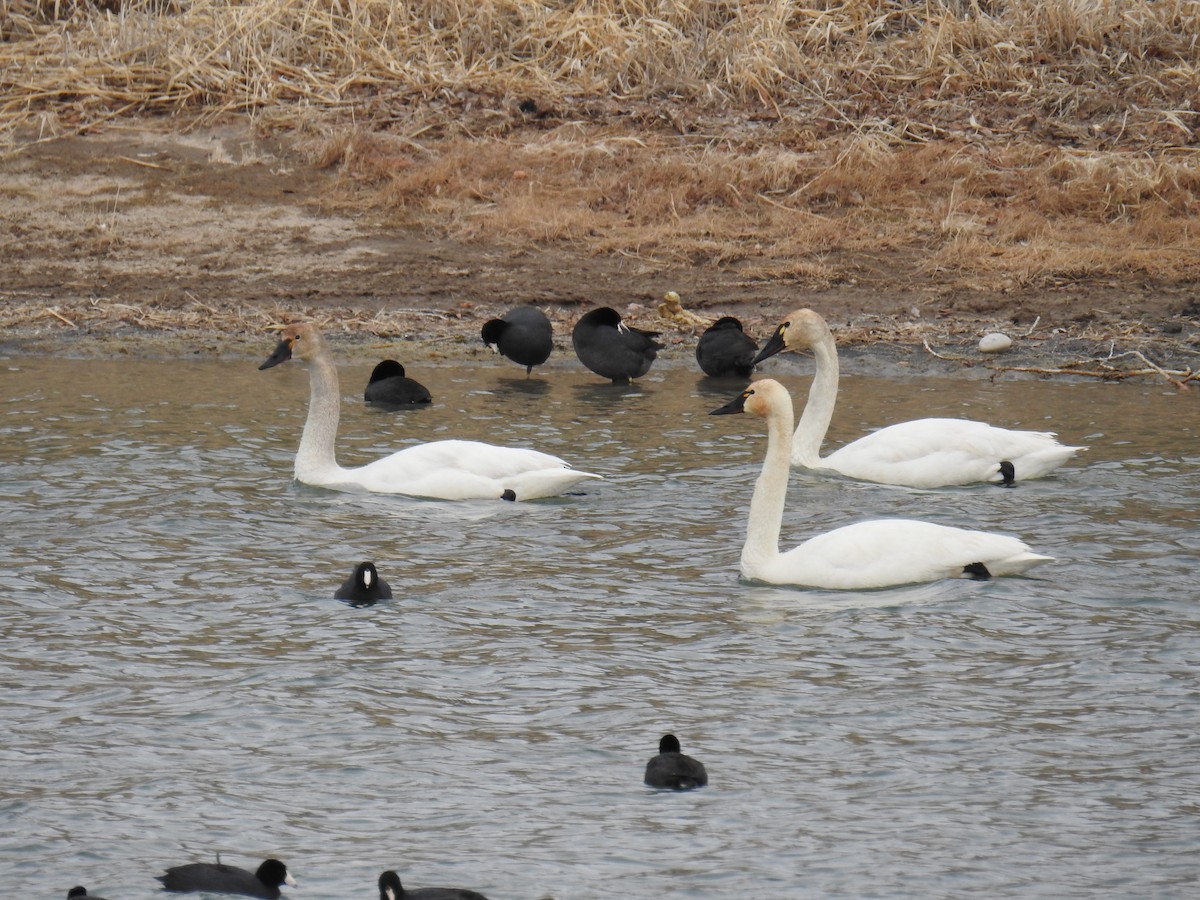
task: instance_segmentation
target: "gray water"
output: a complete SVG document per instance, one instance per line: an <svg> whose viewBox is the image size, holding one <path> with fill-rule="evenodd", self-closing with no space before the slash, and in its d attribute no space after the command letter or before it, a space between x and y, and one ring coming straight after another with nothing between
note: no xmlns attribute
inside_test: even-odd
<svg viewBox="0 0 1200 900"><path fill-rule="evenodd" d="M284 859L300 882L290 898L374 898L379 871L397 868L408 886L462 885L496 898L1085 897L1195 896L1200 868L1200 619L1197 584L1200 443L1196 399L1160 385L844 378L831 445L876 426L921 415L971 416L1010 426L1053 430L1092 449L1053 477L1006 490L988 487L922 492L793 474L783 544L865 516L902 515L1017 534L1058 560L1031 578L961 581L865 593L801 591L742 584L736 574L746 508L766 443L760 419L707 416L739 389L707 385L689 368L666 369L625 390L566 367L527 382L513 366L444 365L419 372L437 400L433 408L394 414L365 408L358 398L370 364L343 366L342 463L357 464L409 443L456 436L538 447L606 477L570 497L534 503L450 503L332 493L293 484L289 476L307 399L307 374L296 364L258 373L256 363L17 359L2 363L0 635L0 897L61 897L76 882L111 900L154 897L165 866L215 858L251 868L269 854ZM642 768L667 730L708 767L710 787L679 795L642 786ZM333 591L359 560L374 559L397 599L360 610L331 599ZM798 370L779 378L799 393L809 382Z"/></svg>

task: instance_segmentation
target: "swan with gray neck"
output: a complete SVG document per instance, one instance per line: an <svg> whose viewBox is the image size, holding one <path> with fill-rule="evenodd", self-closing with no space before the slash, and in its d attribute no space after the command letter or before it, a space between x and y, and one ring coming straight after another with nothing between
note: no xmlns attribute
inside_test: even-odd
<svg viewBox="0 0 1200 900"><path fill-rule="evenodd" d="M339 381L330 349L315 323L299 323L286 327L274 352L259 368L267 369L295 358L308 366L310 385L309 408L294 466L294 478L301 483L336 490L384 493L445 500L493 499L530 500L559 495L585 480L601 476L573 469L558 457L530 449L505 447L470 440L443 440L411 446L360 467L346 468L337 463L335 452L340 410Z"/></svg>

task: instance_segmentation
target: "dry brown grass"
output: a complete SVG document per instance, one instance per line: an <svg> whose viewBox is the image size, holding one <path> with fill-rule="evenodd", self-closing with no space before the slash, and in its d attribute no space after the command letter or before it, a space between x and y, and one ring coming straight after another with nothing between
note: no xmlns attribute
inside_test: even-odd
<svg viewBox="0 0 1200 900"><path fill-rule="evenodd" d="M10 144L87 128L124 114L253 114L264 126L307 135L312 159L372 189L354 202L373 202L402 221L437 227L460 237L528 243L562 242L666 265L697 263L744 266L748 276L836 282L893 259L912 278L954 278L998 288L1113 275L1176 280L1200 277L1194 228L1200 172L1196 151L1200 88L1200 3L1177 0L811 0L594 0L568 4L538 0L175 0L108 0L104 6L46 0L0 0L0 132Z"/></svg>

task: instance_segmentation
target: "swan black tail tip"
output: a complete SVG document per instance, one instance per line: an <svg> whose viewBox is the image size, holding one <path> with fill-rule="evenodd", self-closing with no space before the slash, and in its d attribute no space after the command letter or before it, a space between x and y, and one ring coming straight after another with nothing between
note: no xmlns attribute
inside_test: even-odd
<svg viewBox="0 0 1200 900"><path fill-rule="evenodd" d="M1001 476L1001 486L1010 488L1015 486L1015 468L1012 462L1007 460L1002 460L999 465L999 472Z"/></svg>
<svg viewBox="0 0 1200 900"><path fill-rule="evenodd" d="M972 580L990 580L991 574L985 565L981 562L974 562L963 567L963 575L970 576Z"/></svg>
<svg viewBox="0 0 1200 900"><path fill-rule="evenodd" d="M516 493L511 489L505 489L499 498L506 501L515 502L517 499Z"/></svg>

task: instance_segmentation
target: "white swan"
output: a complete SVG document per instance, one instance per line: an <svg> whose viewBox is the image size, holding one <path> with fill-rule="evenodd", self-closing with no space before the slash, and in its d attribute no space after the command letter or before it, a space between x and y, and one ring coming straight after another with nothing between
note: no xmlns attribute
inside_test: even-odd
<svg viewBox="0 0 1200 900"><path fill-rule="evenodd" d="M817 370L792 443L791 461L796 466L817 470L830 470L858 480L920 488L928 488L984 482L1002 482L1010 486L1014 480L1039 479L1085 448L1059 444L1053 433L1009 430L970 420L946 418L923 418L885 427L842 447L822 459L820 449L833 414L838 390L839 370L836 343L824 319L811 309L799 309L790 314L777 328L755 360L755 365L785 349L812 349Z"/></svg>
<svg viewBox="0 0 1200 900"><path fill-rule="evenodd" d="M338 376L328 345L314 323L298 323L284 329L275 352L258 368L265 369L294 358L308 364L310 379L310 405L294 466L294 478L302 483L338 490L402 494L417 497L451 500L486 499L529 500L558 495L582 481L601 476L572 469L560 458L530 449L502 447L474 441L442 440L409 447L358 468L343 468L334 459L340 404Z"/></svg>
<svg viewBox="0 0 1200 900"><path fill-rule="evenodd" d="M786 553L779 553L778 544L789 474L788 444L794 420L791 399L786 389L773 379L758 380L728 404L711 413L715 415L748 411L768 421L768 445L765 460L750 503L747 535L741 557L741 573L744 578L774 584L841 590L866 590L966 576L979 578L1018 574L1053 558L1032 553L1026 544L1014 537L903 519L873 520L844 526L812 538Z"/></svg>

